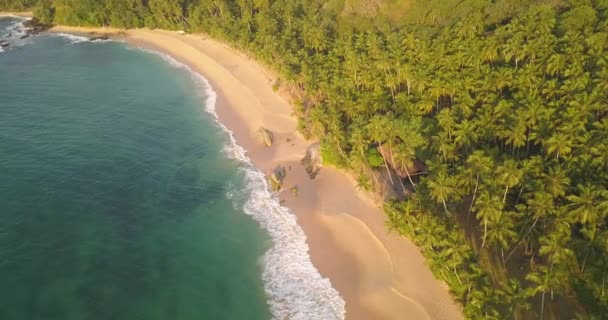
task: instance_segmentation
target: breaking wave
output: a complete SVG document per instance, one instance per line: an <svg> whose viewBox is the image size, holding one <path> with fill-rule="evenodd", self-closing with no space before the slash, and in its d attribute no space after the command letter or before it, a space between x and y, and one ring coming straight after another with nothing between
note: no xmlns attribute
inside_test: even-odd
<svg viewBox="0 0 608 320"><path fill-rule="evenodd" d="M141 48L137 49L160 56L172 66L189 72L201 89L205 103L205 109L230 139L224 150L229 157L238 161L245 178L245 190L238 191L246 196L244 207L245 213L253 217L270 235L273 241L273 247L263 256L264 268L262 277L265 285L265 291L269 299L270 310L274 319L308 320L313 319L325 320L344 319L345 311L345 302L327 279L322 277L312 263L308 253L309 249L304 232L298 224L295 215L287 208L281 205L279 199L270 191L265 175L252 164L245 149L238 145L232 132L219 121L215 108L217 96L207 79L184 64L163 53ZM234 191L229 196L234 200Z"/></svg>
<svg viewBox="0 0 608 320"><path fill-rule="evenodd" d="M25 27L24 22L29 20L29 18L25 18L14 16L8 16L9 18L17 20L16 21L2 30L0 30L0 42L5 45L6 45L8 49L14 48L21 47L29 43L33 35L28 35ZM7 49L0 47L0 53L5 52Z"/></svg>
<svg viewBox="0 0 608 320"><path fill-rule="evenodd" d="M70 34L64 33L52 33L49 35L60 37L65 39L69 41L70 43L75 44L85 42L89 42L90 38L87 37Z"/></svg>
<svg viewBox="0 0 608 320"><path fill-rule="evenodd" d="M67 40L72 44L85 43L93 43L114 42L120 42L119 40L111 39L94 39L89 37L76 35L65 33L50 33L49 35L53 36L57 36L63 38Z"/></svg>

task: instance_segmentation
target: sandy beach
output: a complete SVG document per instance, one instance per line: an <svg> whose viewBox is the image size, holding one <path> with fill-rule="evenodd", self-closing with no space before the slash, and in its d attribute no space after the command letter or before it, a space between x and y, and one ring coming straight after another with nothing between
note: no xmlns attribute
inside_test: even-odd
<svg viewBox="0 0 608 320"><path fill-rule="evenodd" d="M306 141L296 131L296 119L292 117L290 104L272 89L273 74L251 59L226 45L203 35L179 35L175 32L141 29L136 30L96 29L57 27L52 32L81 33L95 32L113 34L132 45L158 50L186 64L207 78L218 94L217 111L220 121L234 132L237 142L246 149L254 164L265 173L280 165L288 168L284 191L279 196L294 213L307 237L312 262L322 275L328 278L346 301L346 319L463 319L460 308L449 295L447 286L433 277L418 249L409 241L395 234L388 234L382 209L367 195L357 190L354 181L345 174L332 168L323 168L316 180L310 180L300 161L311 141ZM273 132L275 143L271 148L263 148L256 132L262 126ZM297 197L288 190L295 185L299 191Z"/></svg>

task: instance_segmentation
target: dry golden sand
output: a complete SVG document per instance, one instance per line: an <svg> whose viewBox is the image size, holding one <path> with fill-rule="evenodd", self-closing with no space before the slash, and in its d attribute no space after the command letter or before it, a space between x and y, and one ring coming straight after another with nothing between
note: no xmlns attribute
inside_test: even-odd
<svg viewBox="0 0 608 320"><path fill-rule="evenodd" d="M279 165L288 167L285 191L279 196L296 215L307 237L312 262L323 276L328 277L346 301L347 319L463 319L462 313L449 295L445 284L434 278L418 249L406 239L389 233L384 223L384 213L369 197L356 189L354 182L346 175L331 168L323 168L316 180L310 180L299 162L309 144L296 131L296 121L291 115L290 105L272 90L270 73L254 61L219 42L202 35L179 35L174 32L142 29L122 31L113 29L94 29L58 27L52 31L59 32L85 33L93 31L104 33L123 33L119 37L133 45L161 51L186 64L206 77L218 94L217 109L220 121L234 132L238 143L246 149L254 164L266 173ZM271 148L263 148L255 132L262 126L273 131L275 143ZM299 191L297 197L288 190L295 185Z"/></svg>

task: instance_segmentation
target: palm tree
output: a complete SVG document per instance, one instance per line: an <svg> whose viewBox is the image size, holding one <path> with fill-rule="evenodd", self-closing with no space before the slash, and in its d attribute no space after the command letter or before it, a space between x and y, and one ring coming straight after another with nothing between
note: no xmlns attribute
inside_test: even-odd
<svg viewBox="0 0 608 320"><path fill-rule="evenodd" d="M440 98L445 94L445 89L443 84L440 80L436 79L433 79L430 84L430 86L427 90L430 95L435 99L437 111L438 113L440 108L439 102Z"/></svg>
<svg viewBox="0 0 608 320"><path fill-rule="evenodd" d="M549 59L546 65L545 72L550 75L553 76L558 76L564 71L562 71L566 65L566 59L564 55L562 54L553 54Z"/></svg>
<svg viewBox="0 0 608 320"><path fill-rule="evenodd" d="M483 248L485 245L488 232L488 225L495 221L499 221L502 214L502 206L500 201L497 197L493 196L485 189L480 195L478 202L475 206L477 213L477 218L482 221L484 227L483 238L481 247Z"/></svg>
<svg viewBox="0 0 608 320"><path fill-rule="evenodd" d="M367 191L371 191L373 188L373 186L369 177L369 176L363 173L360 173L357 177L357 188L361 190Z"/></svg>
<svg viewBox="0 0 608 320"><path fill-rule="evenodd" d="M588 224L592 226L596 225L598 220L605 215L605 211L608 210L608 192L607 190L596 185L577 185L578 195L570 195L566 198L571 202L568 206L571 210L571 214L575 217L576 221L584 225Z"/></svg>
<svg viewBox="0 0 608 320"><path fill-rule="evenodd" d="M394 183L392 177L389 166L386 159L387 154L383 148L383 144L387 138L387 131L390 130L390 121L388 117L378 116L374 116L366 126L368 133L372 140L376 141L381 152L387 174L392 185Z"/></svg>
<svg viewBox="0 0 608 320"><path fill-rule="evenodd" d="M450 160L455 160L459 158L455 151L455 146L447 135L446 133L440 133L431 137L431 146L433 150L438 152L441 156L441 158L444 162L448 162Z"/></svg>
<svg viewBox="0 0 608 320"><path fill-rule="evenodd" d="M508 88L512 86L514 81L513 76L513 71L511 68L503 67L502 68L496 69L493 71L492 76L493 80L492 82L494 85L496 89L503 90L504 88Z"/></svg>
<svg viewBox="0 0 608 320"><path fill-rule="evenodd" d="M542 173L543 184L548 192L553 196L557 198L566 195L566 189L570 184L570 179L567 175L567 172L562 167L558 165L559 166L553 166L549 168L548 173Z"/></svg>
<svg viewBox="0 0 608 320"><path fill-rule="evenodd" d="M398 70L397 68L398 75L400 80L405 81L407 92L408 97L411 93L412 84L414 77L414 75L412 69L410 65L402 65Z"/></svg>
<svg viewBox="0 0 608 320"><path fill-rule="evenodd" d="M413 166L413 159L415 155L415 150L402 143L395 146L392 150L392 157L393 165L404 170L405 171L409 181L414 189L414 191L417 190L411 176L409 169Z"/></svg>
<svg viewBox="0 0 608 320"><path fill-rule="evenodd" d="M545 144L547 148L547 153L551 154L555 154L558 160L561 156L566 156L570 154L572 150L573 141L571 136L567 136L565 133L557 132L551 136L548 140L546 140Z"/></svg>
<svg viewBox="0 0 608 320"><path fill-rule="evenodd" d="M521 282L515 278L509 278L509 281L503 284L501 288L500 292L506 301L506 303L512 307L512 311L514 320L517 320L519 315L522 310L528 310L531 306L529 300L532 294L531 290L522 286Z"/></svg>
<svg viewBox="0 0 608 320"><path fill-rule="evenodd" d="M487 241L490 246L496 245L496 254L500 248L500 253L503 266L505 265L505 261L504 250L509 248L513 240L517 237L517 233L515 230L515 214L512 212L497 211L496 215L490 222L491 224L488 229L487 236Z"/></svg>
<svg viewBox="0 0 608 320"><path fill-rule="evenodd" d="M522 171L518 167L517 163L513 160L506 160L502 165L498 167L498 178L501 183L505 186L505 190L503 198L502 203L505 204L506 198L509 188L516 186L520 181L522 177Z"/></svg>
<svg viewBox="0 0 608 320"><path fill-rule="evenodd" d="M565 228L560 228L557 230L553 230L546 236L539 238L540 247L539 252L542 256L546 257L551 266L556 265L568 264L576 260L575 254L571 249L567 247L571 239L570 230Z"/></svg>
<svg viewBox="0 0 608 320"><path fill-rule="evenodd" d="M455 136L454 141L458 146L464 146L468 154L469 147L473 144L478 140L478 136L476 130L474 122L466 120L464 120L457 125L457 129L453 132Z"/></svg>
<svg viewBox="0 0 608 320"><path fill-rule="evenodd" d="M475 176L475 185L471 201L468 212L467 217L469 216L475 203L476 198L479 187L481 176L486 174L490 171L493 166L493 162L491 158L485 155L485 152L481 150L477 150L470 155L467 159L468 171Z"/></svg>
<svg viewBox="0 0 608 320"><path fill-rule="evenodd" d="M446 132L449 138L451 139L452 137L453 132L456 126L456 122L455 119L451 113L451 109L443 109L442 111L437 114L436 119L437 117L437 122L442 130Z"/></svg>
<svg viewBox="0 0 608 320"><path fill-rule="evenodd" d="M552 214L555 210L554 199L552 195L546 192L541 191L534 193L532 198L527 200L527 207L523 208L530 211L531 215L534 220L531 225L527 231L518 241L511 251L506 257L505 262L509 260L519 246L530 234L533 231L539 220L544 218Z"/></svg>
<svg viewBox="0 0 608 320"><path fill-rule="evenodd" d="M541 320L544 319L544 313L545 297L546 293L552 290L554 283L553 279L554 275L551 271L547 266L540 266L537 270L527 274L526 276L526 280L531 281L535 285L532 290L536 294L541 293L542 295L541 301L540 318Z"/></svg>
<svg viewBox="0 0 608 320"><path fill-rule="evenodd" d="M527 135L526 137L527 128L525 125L524 121L517 121L513 127L509 128L506 135L506 142L511 145L512 150L512 154L514 154L516 149L523 147L527 141ZM521 114L517 114L521 116Z"/></svg>
<svg viewBox="0 0 608 320"><path fill-rule="evenodd" d="M431 198L437 202L442 203L445 211L446 215L451 215L447 207L447 203L451 197L455 192L454 185L451 177L444 172L439 172L438 174L430 177L426 181L430 191Z"/></svg>
<svg viewBox="0 0 608 320"><path fill-rule="evenodd" d="M604 254L606 244L608 244L608 230L599 230L596 228L584 228L580 231L586 239L584 241L584 249L585 253L583 259L580 269L580 273L584 273L587 263L588 259L594 252L600 255Z"/></svg>

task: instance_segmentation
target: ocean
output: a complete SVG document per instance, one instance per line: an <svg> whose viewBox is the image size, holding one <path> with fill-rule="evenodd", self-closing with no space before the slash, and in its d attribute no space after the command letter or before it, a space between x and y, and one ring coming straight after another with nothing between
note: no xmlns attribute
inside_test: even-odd
<svg viewBox="0 0 608 320"><path fill-rule="evenodd" d="M167 56L114 41L92 41L78 36L45 34L23 40L21 19L0 17L0 39L11 44L0 52L0 320L61 319L172 319L340 319L344 317L344 303L326 278L322 278L310 262L305 238L294 217L268 190L263 174L253 167L228 130L219 123L215 114L215 94L205 79Z"/></svg>

